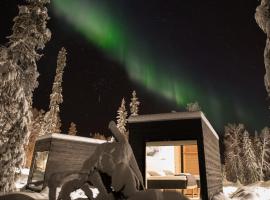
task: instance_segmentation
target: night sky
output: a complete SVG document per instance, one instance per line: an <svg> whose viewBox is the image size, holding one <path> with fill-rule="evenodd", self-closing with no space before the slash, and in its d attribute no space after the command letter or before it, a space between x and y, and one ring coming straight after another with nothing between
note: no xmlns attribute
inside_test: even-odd
<svg viewBox="0 0 270 200"><path fill-rule="evenodd" d="M113 0L52 0L48 10L51 18L48 25L52 33L52 39L45 48L44 56L38 64L40 74L39 85L34 94L34 107L47 110L49 103L49 97L55 72L57 53L63 45L68 51L67 66L64 74L63 91L64 102L61 106L62 131L66 132L71 121L75 122L80 135L88 136L90 132L99 132L108 134L107 127L109 121L114 118L123 96L129 101L132 90L136 90L141 103L140 114L176 111L183 111L187 102L198 101L207 117L219 134L222 134L224 125L230 122L244 123L251 132L261 129L269 123L270 115L268 108L269 103L264 86L263 77L265 71L263 61L263 52L265 44L265 36L256 24L254 17L255 9L259 2L255 0L200 1L196 0L183 1L175 0ZM12 20L17 14L17 4L24 2L16 0L0 0L0 39L1 45L8 41L4 37L11 34Z"/></svg>

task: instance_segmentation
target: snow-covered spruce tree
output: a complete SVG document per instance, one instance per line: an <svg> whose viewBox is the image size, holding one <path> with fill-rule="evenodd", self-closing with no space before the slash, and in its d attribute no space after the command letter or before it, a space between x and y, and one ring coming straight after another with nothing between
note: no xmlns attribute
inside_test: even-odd
<svg viewBox="0 0 270 200"><path fill-rule="evenodd" d="M30 168L32 157L36 140L39 135L40 137L41 132L41 128L44 117L44 115L45 111L41 109L42 110L39 110L35 108L33 108L32 111L31 124L29 129L30 135L28 140L28 144L25 145L25 152L26 150L25 159L25 166L26 168Z"/></svg>
<svg viewBox="0 0 270 200"><path fill-rule="evenodd" d="M106 140L108 139L106 138L105 135L98 133L93 133L95 134L90 133L90 137L95 139Z"/></svg>
<svg viewBox="0 0 270 200"><path fill-rule="evenodd" d="M260 154L261 152L259 164L260 170L260 181L266 180L265 179L265 178L269 179L270 177L268 177L270 174L270 129L267 127L265 127L262 131L260 135L261 143L261 147Z"/></svg>
<svg viewBox="0 0 270 200"><path fill-rule="evenodd" d="M244 177L243 184L245 185L253 183L259 180L259 168L255 152L254 151L253 144L247 131L244 131L243 136L243 142L242 140L243 146L243 155L242 159L244 170Z"/></svg>
<svg viewBox="0 0 270 200"><path fill-rule="evenodd" d="M269 97L270 95L270 1L268 0L261 0L261 4L256 8L255 18L258 25L263 31L267 36L265 49L264 52L264 61L265 65L266 73L264 77L265 86Z"/></svg>
<svg viewBox="0 0 270 200"><path fill-rule="evenodd" d="M260 134L259 135L257 131L256 130L253 138L253 147L254 151L257 161L258 166L260 169L261 157L261 152L262 154L261 150L262 144Z"/></svg>
<svg viewBox="0 0 270 200"><path fill-rule="evenodd" d="M77 131L76 124L73 122L71 122L68 133L68 135L77 135Z"/></svg>
<svg viewBox="0 0 270 200"><path fill-rule="evenodd" d="M50 0L28 0L28 5L19 6L19 12L18 16L14 18L14 24L12 28L13 34L7 38L9 38L8 44L4 47L0 47L0 192L8 192L14 190L14 183L17 176L16 172L20 169L23 163L24 155L24 144L26 143L29 133L29 126L31 123L31 111L33 91L38 85L37 79L38 75L36 62L40 59L41 55L37 54L37 50L43 49L45 45L50 39L51 35L46 26L48 18L47 9L45 6Z"/></svg>
<svg viewBox="0 0 270 200"><path fill-rule="evenodd" d="M121 105L118 110L117 113L117 127L120 131L121 133L126 134L127 130L126 132L127 116L128 114L127 113L125 104L125 100L123 97L121 104Z"/></svg>
<svg viewBox="0 0 270 200"><path fill-rule="evenodd" d="M235 182L239 181L242 183L244 178L243 167L242 158L241 160L242 154L242 137L245 129L243 124L237 124L239 125L233 124L228 124L225 128L224 140L225 152L225 163L226 177L228 181Z"/></svg>
<svg viewBox="0 0 270 200"><path fill-rule="evenodd" d="M140 102L139 102L137 97L136 95L136 91L133 91L132 94L132 96L130 104L130 110L131 116L137 116L138 114Z"/></svg>
<svg viewBox="0 0 270 200"><path fill-rule="evenodd" d="M57 59L57 64L56 73L52 89L52 92L50 96L50 101L49 110L45 115L42 130L44 134L61 133L60 126L61 128L61 122L59 112L60 114L60 105L63 101L62 92L62 84L64 69L66 65L66 49L62 48L59 52Z"/></svg>
<svg viewBox="0 0 270 200"><path fill-rule="evenodd" d="M192 112L201 111L201 107L200 107L198 102L191 102L193 103L188 103L186 107L186 109L188 112Z"/></svg>

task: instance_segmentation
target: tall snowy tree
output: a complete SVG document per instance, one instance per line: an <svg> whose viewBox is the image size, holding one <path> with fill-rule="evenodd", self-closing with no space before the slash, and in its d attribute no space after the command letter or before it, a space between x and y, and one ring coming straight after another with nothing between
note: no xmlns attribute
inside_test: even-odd
<svg viewBox="0 0 270 200"><path fill-rule="evenodd" d="M242 140L243 134L245 130L243 124L235 125L237 124L228 124L225 128L224 140L225 152L225 164L226 176L228 181L236 182L238 181L243 182L244 177L243 170L243 165L241 157L242 157Z"/></svg>
<svg viewBox="0 0 270 200"><path fill-rule="evenodd" d="M71 122L68 133L68 135L77 135L77 131L76 124L73 122Z"/></svg>
<svg viewBox="0 0 270 200"><path fill-rule="evenodd" d="M186 107L186 109L188 112L192 112L201 111L201 107L200 107L198 102L191 102L193 103L188 103Z"/></svg>
<svg viewBox="0 0 270 200"><path fill-rule="evenodd" d="M36 62L42 57L36 51L44 48L46 43L50 40L51 35L46 26L48 18L47 9L45 6L50 0L28 0L28 5L19 6L19 12L18 16L14 18L14 24L12 28L13 34L8 37L9 41L7 45L0 48L0 192L8 192L13 190L17 174L23 163L24 157L24 146L28 138L29 132L29 126L31 123L31 111L33 91L38 85L37 79L38 75Z"/></svg>
<svg viewBox="0 0 270 200"><path fill-rule="evenodd" d="M261 1L260 5L256 8L255 18L258 25L263 31L267 36L265 49L264 52L264 61L265 65L266 73L264 77L265 86L268 93L268 96L270 96L270 1L268 0L261 0Z"/></svg>
<svg viewBox="0 0 270 200"><path fill-rule="evenodd" d="M261 147L260 154L261 152L260 159L260 180L262 181L264 180L266 176L264 175L268 175L270 172L270 131L268 127L265 127L262 131L260 135L261 141Z"/></svg>
<svg viewBox="0 0 270 200"><path fill-rule="evenodd" d="M65 48L62 48L59 52L57 59L57 64L56 73L52 89L52 92L50 96L50 100L49 111L45 114L43 126L42 130L44 134L61 133L60 126L61 128L61 122L59 112L60 114L60 105L63 101L62 92L62 85L64 69L66 65L66 52Z"/></svg>
<svg viewBox="0 0 270 200"><path fill-rule="evenodd" d="M242 148L243 154L242 159L244 170L243 170L245 175L244 177L243 184L245 184L245 185L253 183L259 180L259 166L257 160L256 155L254 151L253 144L247 131L244 131L243 136L243 142L242 140L243 146L243 150Z"/></svg>
<svg viewBox="0 0 270 200"><path fill-rule="evenodd" d="M136 95L136 91L133 91L132 94L132 96L130 104L130 110L131 116L137 116L138 114L140 102L139 102L137 97Z"/></svg>
<svg viewBox="0 0 270 200"><path fill-rule="evenodd" d="M259 135L257 131L256 130L253 138L253 147L255 155L256 156L258 165L260 166L261 158L261 148L262 146L260 134Z"/></svg>
<svg viewBox="0 0 270 200"><path fill-rule="evenodd" d="M118 114L117 117L117 127L120 131L121 133L126 134L127 130L126 132L127 116L128 114L127 113L125 104L125 100L123 97L121 104L121 105L118 110L117 113Z"/></svg>

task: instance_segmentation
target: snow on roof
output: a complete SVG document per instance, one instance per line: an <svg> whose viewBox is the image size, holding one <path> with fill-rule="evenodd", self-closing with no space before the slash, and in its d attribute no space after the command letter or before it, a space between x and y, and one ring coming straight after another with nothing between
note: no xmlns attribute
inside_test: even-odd
<svg viewBox="0 0 270 200"><path fill-rule="evenodd" d="M86 137L76 136L64 134L55 133L53 134L49 134L41 136L37 139L39 141L40 140L52 138L68 140L83 142L93 143L97 144L101 144L106 142L108 141L98 139L90 138Z"/></svg>
<svg viewBox="0 0 270 200"><path fill-rule="evenodd" d="M197 112L176 112L166 113L154 114L150 114L134 116L129 117L128 120L129 123L137 123L146 122L163 121L176 120L195 119L202 119L217 138L218 139L220 138L212 126L203 113L204 112L199 111Z"/></svg>

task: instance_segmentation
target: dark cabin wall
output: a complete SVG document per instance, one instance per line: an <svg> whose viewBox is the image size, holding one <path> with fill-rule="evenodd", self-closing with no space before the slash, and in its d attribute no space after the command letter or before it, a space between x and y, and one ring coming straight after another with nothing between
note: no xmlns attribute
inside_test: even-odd
<svg viewBox="0 0 270 200"><path fill-rule="evenodd" d="M140 123L129 123L129 141L132 148L137 161L139 168L145 178L145 148L147 142L158 141L167 141L190 140L197 140L198 135L201 135L201 119L186 119L184 120L180 120L158 121L146 122Z"/></svg>
<svg viewBox="0 0 270 200"><path fill-rule="evenodd" d="M197 140L198 150L200 174L201 196L203 200L208 200L215 194L222 191L222 182L219 141L219 138L215 136L214 130L209 128L210 127L206 123L207 121L202 114L194 113L194 117L193 119L190 113L178 113L176 114L163 114L165 115L160 114L161 119L157 120L159 116L154 115L155 121L147 121L147 119L151 119L152 116L138 116L137 119L129 121L129 140L140 169L144 178L145 178L145 150L146 142L161 141ZM168 120L164 119L168 116ZM186 119L187 116L191 118Z"/></svg>
<svg viewBox="0 0 270 200"><path fill-rule="evenodd" d="M84 141L81 137L65 135L66 139L64 138L59 138L49 137L38 140L35 145L34 153L38 151L49 151L49 153L45 171L45 184L52 174L54 174L71 171L79 171L86 160L91 157L95 150L97 145L100 145L93 142L89 141L89 137ZM30 178L33 171L34 157L33 156L30 172ZM77 138L81 138L80 140L74 140L70 137Z"/></svg>
<svg viewBox="0 0 270 200"><path fill-rule="evenodd" d="M205 165L207 174L206 178L207 182L207 186L208 194L210 200L212 196L218 193L223 191L222 181L221 162L219 151L220 151L219 146L219 141L212 132L211 130L203 120L202 121L203 137L205 160Z"/></svg>

